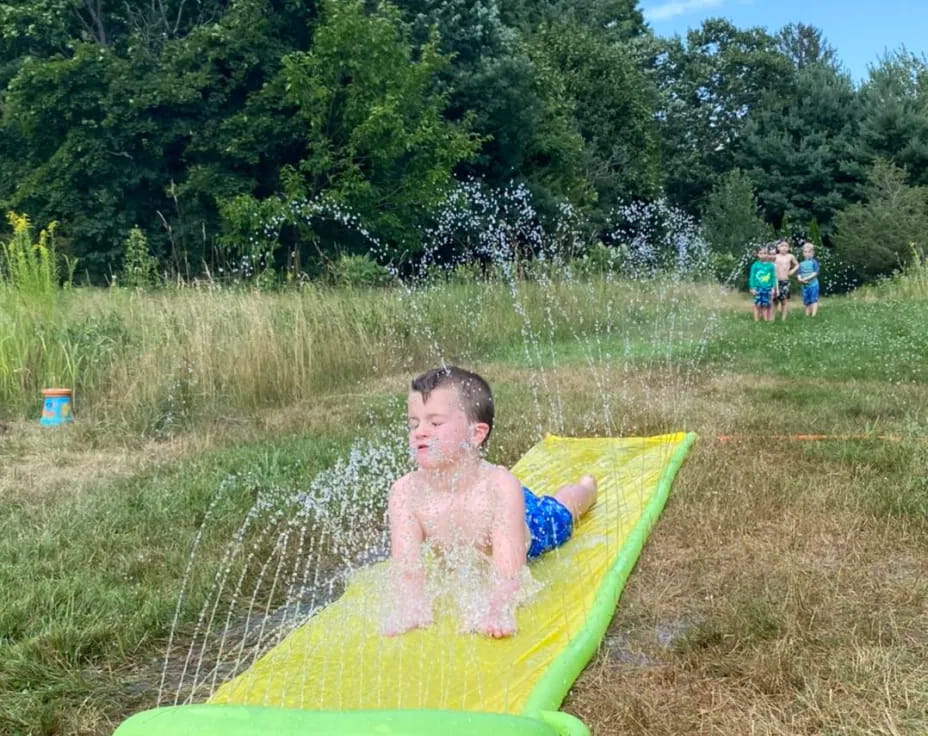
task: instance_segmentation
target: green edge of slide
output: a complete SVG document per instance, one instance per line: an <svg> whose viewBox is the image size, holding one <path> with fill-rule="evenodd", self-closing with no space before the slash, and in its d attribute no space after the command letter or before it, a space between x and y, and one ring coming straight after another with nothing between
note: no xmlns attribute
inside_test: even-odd
<svg viewBox="0 0 928 736"><path fill-rule="evenodd" d="M114 736L254 736L267 733L283 736L369 736L376 734L387 736L471 736L478 733L512 736L589 736L589 730L579 719L557 710L576 678L592 657L610 623L626 581L667 501L672 483L696 438L696 433L687 433L661 474L655 492L601 584L585 626L555 660L531 693L522 716L441 710L345 711L317 711L238 705L191 705L156 708L133 715L117 729Z"/></svg>
<svg viewBox="0 0 928 736"><path fill-rule="evenodd" d="M539 681L530 695L523 714L533 715L546 711L556 711L572 685L595 652L611 621L626 581L667 501L673 480L696 439L697 435L691 432L685 436L661 474L655 492L603 580L598 591L585 626L551 665Z"/></svg>

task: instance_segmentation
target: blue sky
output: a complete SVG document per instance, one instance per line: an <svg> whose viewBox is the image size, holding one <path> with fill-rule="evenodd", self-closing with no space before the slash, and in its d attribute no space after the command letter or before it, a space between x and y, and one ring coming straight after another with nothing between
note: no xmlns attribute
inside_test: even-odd
<svg viewBox="0 0 928 736"><path fill-rule="evenodd" d="M772 33L791 22L800 22L820 28L828 42L836 49L839 59L857 83L866 78L868 65L876 63L884 53L905 46L907 50L922 56L928 49L928 0L797 0L640 0L639 5L653 31L660 36L684 35L689 28L698 26L707 17L724 17L740 28L762 26Z"/></svg>

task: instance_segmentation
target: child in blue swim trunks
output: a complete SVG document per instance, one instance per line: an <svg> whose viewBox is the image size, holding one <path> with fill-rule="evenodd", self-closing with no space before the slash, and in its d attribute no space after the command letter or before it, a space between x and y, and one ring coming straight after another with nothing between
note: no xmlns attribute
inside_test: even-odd
<svg viewBox="0 0 928 736"><path fill-rule="evenodd" d="M569 540L576 522L595 502L597 485L594 477L585 474L575 483L562 487L552 496L536 496L507 469L483 460L481 450L493 428L494 404L490 387L480 375L451 366L430 370L413 379L408 398L409 450L418 468L396 481L391 489L388 506L395 607L383 631L389 635L432 624L431 604L425 592L426 582L422 554L424 544L453 560L459 550L474 551L488 561L493 581L474 628L480 633L497 638L515 634L515 611L527 561Z"/></svg>
<svg viewBox="0 0 928 736"><path fill-rule="evenodd" d="M773 321L773 299L777 297L778 291L775 267L773 261L775 257L775 248L762 245L757 249L757 260L752 264L749 277L749 288L753 297L753 307L754 321Z"/></svg>
<svg viewBox="0 0 928 736"><path fill-rule="evenodd" d="M803 258L798 267L797 278L802 286L802 295L806 316L813 317L817 315L819 300L819 283L818 278L820 267L818 260L814 256L814 246L810 241L803 244Z"/></svg>

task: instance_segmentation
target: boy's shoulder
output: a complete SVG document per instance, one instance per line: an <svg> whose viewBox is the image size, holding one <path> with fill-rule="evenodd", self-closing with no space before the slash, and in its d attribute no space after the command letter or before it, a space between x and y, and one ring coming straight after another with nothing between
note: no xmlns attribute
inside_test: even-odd
<svg viewBox="0 0 928 736"><path fill-rule="evenodd" d="M517 488L521 490L522 484L514 474L507 468L503 466L490 463L486 463L487 467L487 473L486 477L492 486L498 489Z"/></svg>
<svg viewBox="0 0 928 736"><path fill-rule="evenodd" d="M420 482L418 477L421 472L417 470L414 470L396 479L393 483L390 490L390 498L407 496Z"/></svg>

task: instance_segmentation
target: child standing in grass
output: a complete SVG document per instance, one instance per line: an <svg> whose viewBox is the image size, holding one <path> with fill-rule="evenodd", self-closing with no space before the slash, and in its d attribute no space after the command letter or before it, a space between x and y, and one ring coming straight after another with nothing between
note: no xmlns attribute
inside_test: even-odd
<svg viewBox="0 0 928 736"><path fill-rule="evenodd" d="M786 320L789 311L790 289L790 278L798 271L798 261L790 252L790 244L788 240L784 239L777 244L777 253L774 261L777 283L777 294L774 301L781 316L781 320Z"/></svg>
<svg viewBox="0 0 928 736"><path fill-rule="evenodd" d="M474 552L488 572L489 586L478 585L478 579L463 577L465 587L485 588L486 596L476 602L474 620L464 627L497 639L515 634L515 611L527 571L526 561L569 540L575 523L595 502L597 487L594 477L584 474L577 483L561 487L553 497L536 497L506 468L486 462L481 456L481 448L491 432L494 416L493 396L487 382L476 374L451 366L430 370L413 379L408 398L409 448L418 468L396 481L391 490L388 507L394 592L394 604L382 629L388 636L432 624L432 605L426 592L426 573L422 555L427 544L449 569L464 565Z"/></svg>
<svg viewBox="0 0 928 736"><path fill-rule="evenodd" d="M750 271L749 286L751 293L754 297L754 304L753 311L755 320L771 321L773 317L772 299L776 296L777 291L775 266L772 261L775 251L773 246L768 247L763 245L758 247L757 254L757 260L753 263Z"/></svg>
<svg viewBox="0 0 928 736"><path fill-rule="evenodd" d="M803 260L798 264L797 279L802 286L802 297L806 316L813 317L817 315L819 299L819 286L818 277L820 269L819 263L814 256L814 245L808 241L803 244Z"/></svg>

